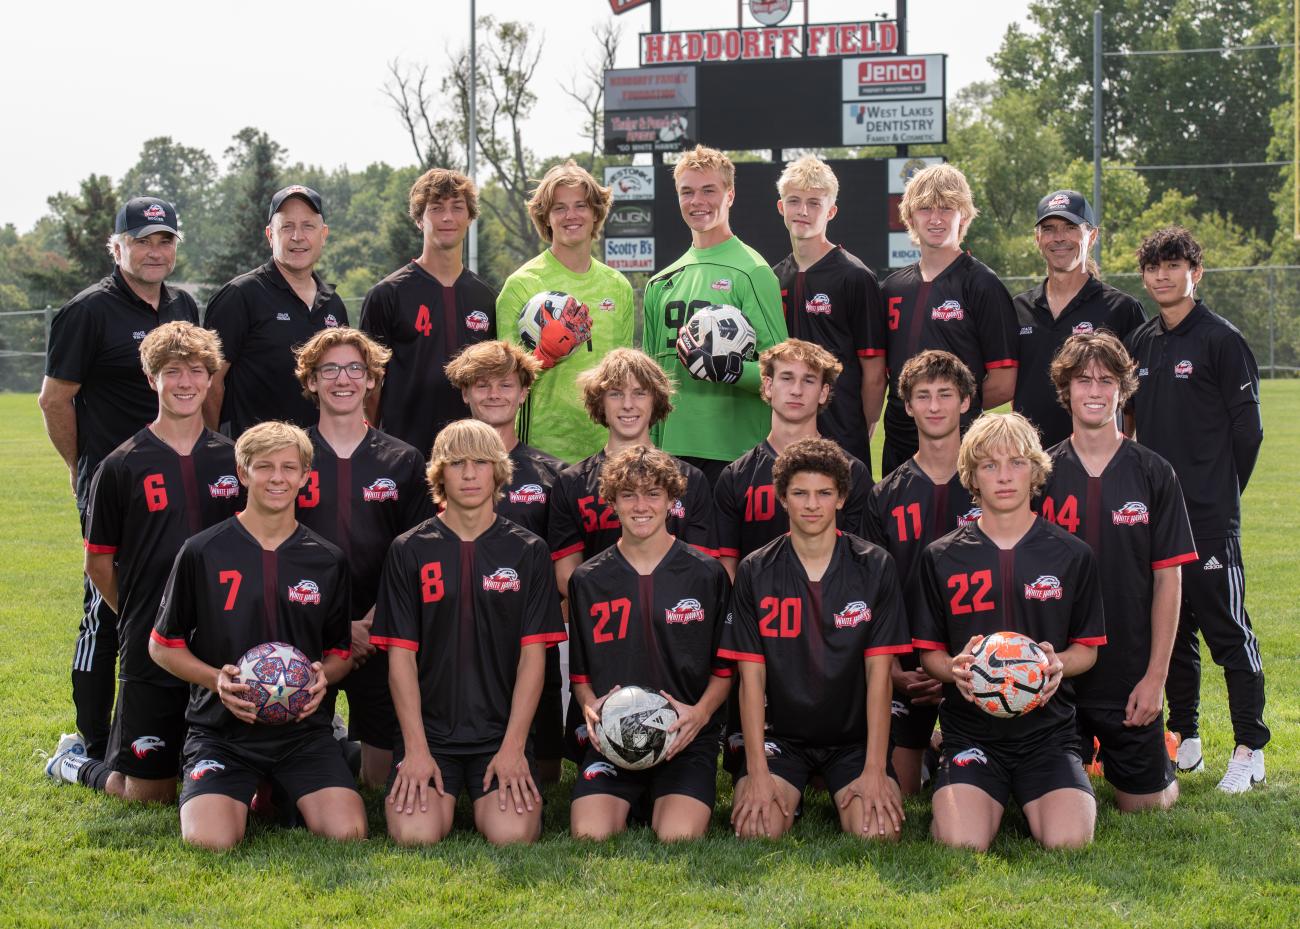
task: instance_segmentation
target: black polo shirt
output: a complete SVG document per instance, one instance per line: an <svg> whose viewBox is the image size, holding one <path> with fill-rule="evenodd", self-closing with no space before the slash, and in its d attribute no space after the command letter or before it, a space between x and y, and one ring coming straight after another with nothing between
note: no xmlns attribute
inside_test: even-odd
<svg viewBox="0 0 1300 929"><path fill-rule="evenodd" d="M285 420L306 428L318 423L319 409L303 395L303 389L295 375L294 350L324 328L350 325L347 310L341 298L314 273L318 294L311 308L302 302L273 260L231 280L208 301L203 324L221 337L223 353L230 367L225 378L221 423L229 425L228 435L237 439L248 427L267 420Z"/></svg>
<svg viewBox="0 0 1300 929"><path fill-rule="evenodd" d="M467 345L496 338L496 290L467 268L449 288L412 261L377 283L368 293L362 306L360 327L392 351L380 397L379 425L384 431L416 447L427 459L435 436L447 423L471 416L459 389L449 383L443 369Z"/></svg>
<svg viewBox="0 0 1300 929"><path fill-rule="evenodd" d="M1122 340L1146 320L1140 303L1136 299L1090 275L1086 283L1056 318L1052 315L1045 292L1045 282L1016 296L1013 301L1019 324L1019 366L1013 408L1024 415L1040 429L1044 449L1067 439L1072 431L1071 414L1058 402L1056 389L1050 378L1050 365L1064 341L1073 334L1107 330Z"/></svg>
<svg viewBox="0 0 1300 929"><path fill-rule="evenodd" d="M1188 315L1171 330L1159 314L1131 334L1125 342L1138 364L1139 388L1132 401L1136 420L1136 439L1173 465L1181 484L1196 539L1218 538L1240 534L1240 496L1256 460L1264 431L1259 406L1259 375L1256 361L1243 336L1236 327L1198 301Z"/></svg>
<svg viewBox="0 0 1300 929"><path fill-rule="evenodd" d="M131 289L117 268L113 273L75 296L52 319L45 372L46 376L82 385L73 402L77 426L78 500L83 506L89 497L91 481L101 460L155 418L158 410L157 397L149 386L141 366L138 346L148 332L162 323L174 321L198 323L197 304L188 293L163 286L157 311Z"/></svg>
<svg viewBox="0 0 1300 929"><path fill-rule="evenodd" d="M896 384L904 363L925 349L943 349L955 355L967 365L976 380L976 390L967 413L962 416L963 429L982 413L982 382L990 369L1018 366L1016 313L1005 287L989 268L964 252L931 281L923 280L918 263L894 272L882 283L885 346L891 386L884 416L887 433L915 445L917 432L913 419L907 414Z"/></svg>
<svg viewBox="0 0 1300 929"><path fill-rule="evenodd" d="M815 343L833 354L844 368L832 388L830 404L818 417L818 432L840 444L846 452L867 464L871 459L861 393L862 375L861 358L884 355L883 334L875 331L882 323L880 290L875 274L853 255L838 245L807 269L801 272L792 254L773 267L780 284L787 329L791 337Z"/></svg>

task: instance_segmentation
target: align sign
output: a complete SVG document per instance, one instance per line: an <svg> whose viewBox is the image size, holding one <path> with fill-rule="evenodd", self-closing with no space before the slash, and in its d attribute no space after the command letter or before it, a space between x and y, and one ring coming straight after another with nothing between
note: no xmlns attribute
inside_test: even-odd
<svg viewBox="0 0 1300 929"><path fill-rule="evenodd" d="M640 64L647 65L768 59L832 57L855 55L896 53L899 47L899 29L895 20L877 20L851 23L797 25L744 28L734 28L640 34Z"/></svg>

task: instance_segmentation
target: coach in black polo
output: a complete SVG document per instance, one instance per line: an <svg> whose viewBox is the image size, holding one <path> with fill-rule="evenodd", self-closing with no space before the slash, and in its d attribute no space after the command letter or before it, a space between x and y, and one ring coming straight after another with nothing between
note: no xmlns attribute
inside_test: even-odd
<svg viewBox="0 0 1300 929"><path fill-rule="evenodd" d="M317 192L300 184L278 190L271 200L266 235L273 255L267 263L232 280L208 301L203 325L220 335L226 362L215 376L205 404L205 419L209 428L223 430L234 440L255 423L270 420L288 421L306 428L318 423L319 410L305 398L295 375L295 348L326 327L347 326L350 322L342 299L314 272L329 232L324 222L321 197Z"/></svg>
<svg viewBox="0 0 1300 929"><path fill-rule="evenodd" d="M1072 431L1071 415L1060 404L1048 369L1064 341L1072 335L1108 329L1121 340L1146 320L1141 305L1135 298L1099 280L1089 255L1096 241L1098 229L1094 211L1082 194L1072 190L1057 190L1043 197L1038 204L1034 240L1046 263L1046 277L1040 285L1016 296L1013 302L1019 325L1019 369L1013 406L1040 430L1043 448L1049 448L1069 437Z"/></svg>
<svg viewBox="0 0 1300 929"><path fill-rule="evenodd" d="M75 296L53 318L39 403L51 442L68 467L84 532L91 480L102 459L157 416L158 404L140 364L139 344L152 328L169 321L198 322L197 306L190 294L165 287L164 280L174 269L180 237L178 217L172 204L150 196L130 199L118 213L108 246L116 265L113 273ZM91 756L102 759L107 743L115 683L116 619L88 581L84 586L84 610L73 661L72 682L78 729Z"/></svg>

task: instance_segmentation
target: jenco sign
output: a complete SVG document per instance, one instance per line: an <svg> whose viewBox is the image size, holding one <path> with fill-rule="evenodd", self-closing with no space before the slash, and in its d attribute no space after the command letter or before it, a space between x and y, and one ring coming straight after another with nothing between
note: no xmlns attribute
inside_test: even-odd
<svg viewBox="0 0 1300 929"><path fill-rule="evenodd" d="M855 58L842 61L842 100L943 98L945 86L945 55L903 56L896 55L865 58Z"/></svg>

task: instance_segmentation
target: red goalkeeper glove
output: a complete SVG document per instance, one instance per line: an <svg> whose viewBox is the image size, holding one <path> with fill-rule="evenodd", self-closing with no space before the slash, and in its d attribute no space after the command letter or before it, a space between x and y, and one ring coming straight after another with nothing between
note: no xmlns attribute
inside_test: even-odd
<svg viewBox="0 0 1300 929"><path fill-rule="evenodd" d="M550 320L542 327L534 354L542 363L543 369L549 369L575 351L581 344L590 340L592 322L587 306L570 297L557 317Z"/></svg>

